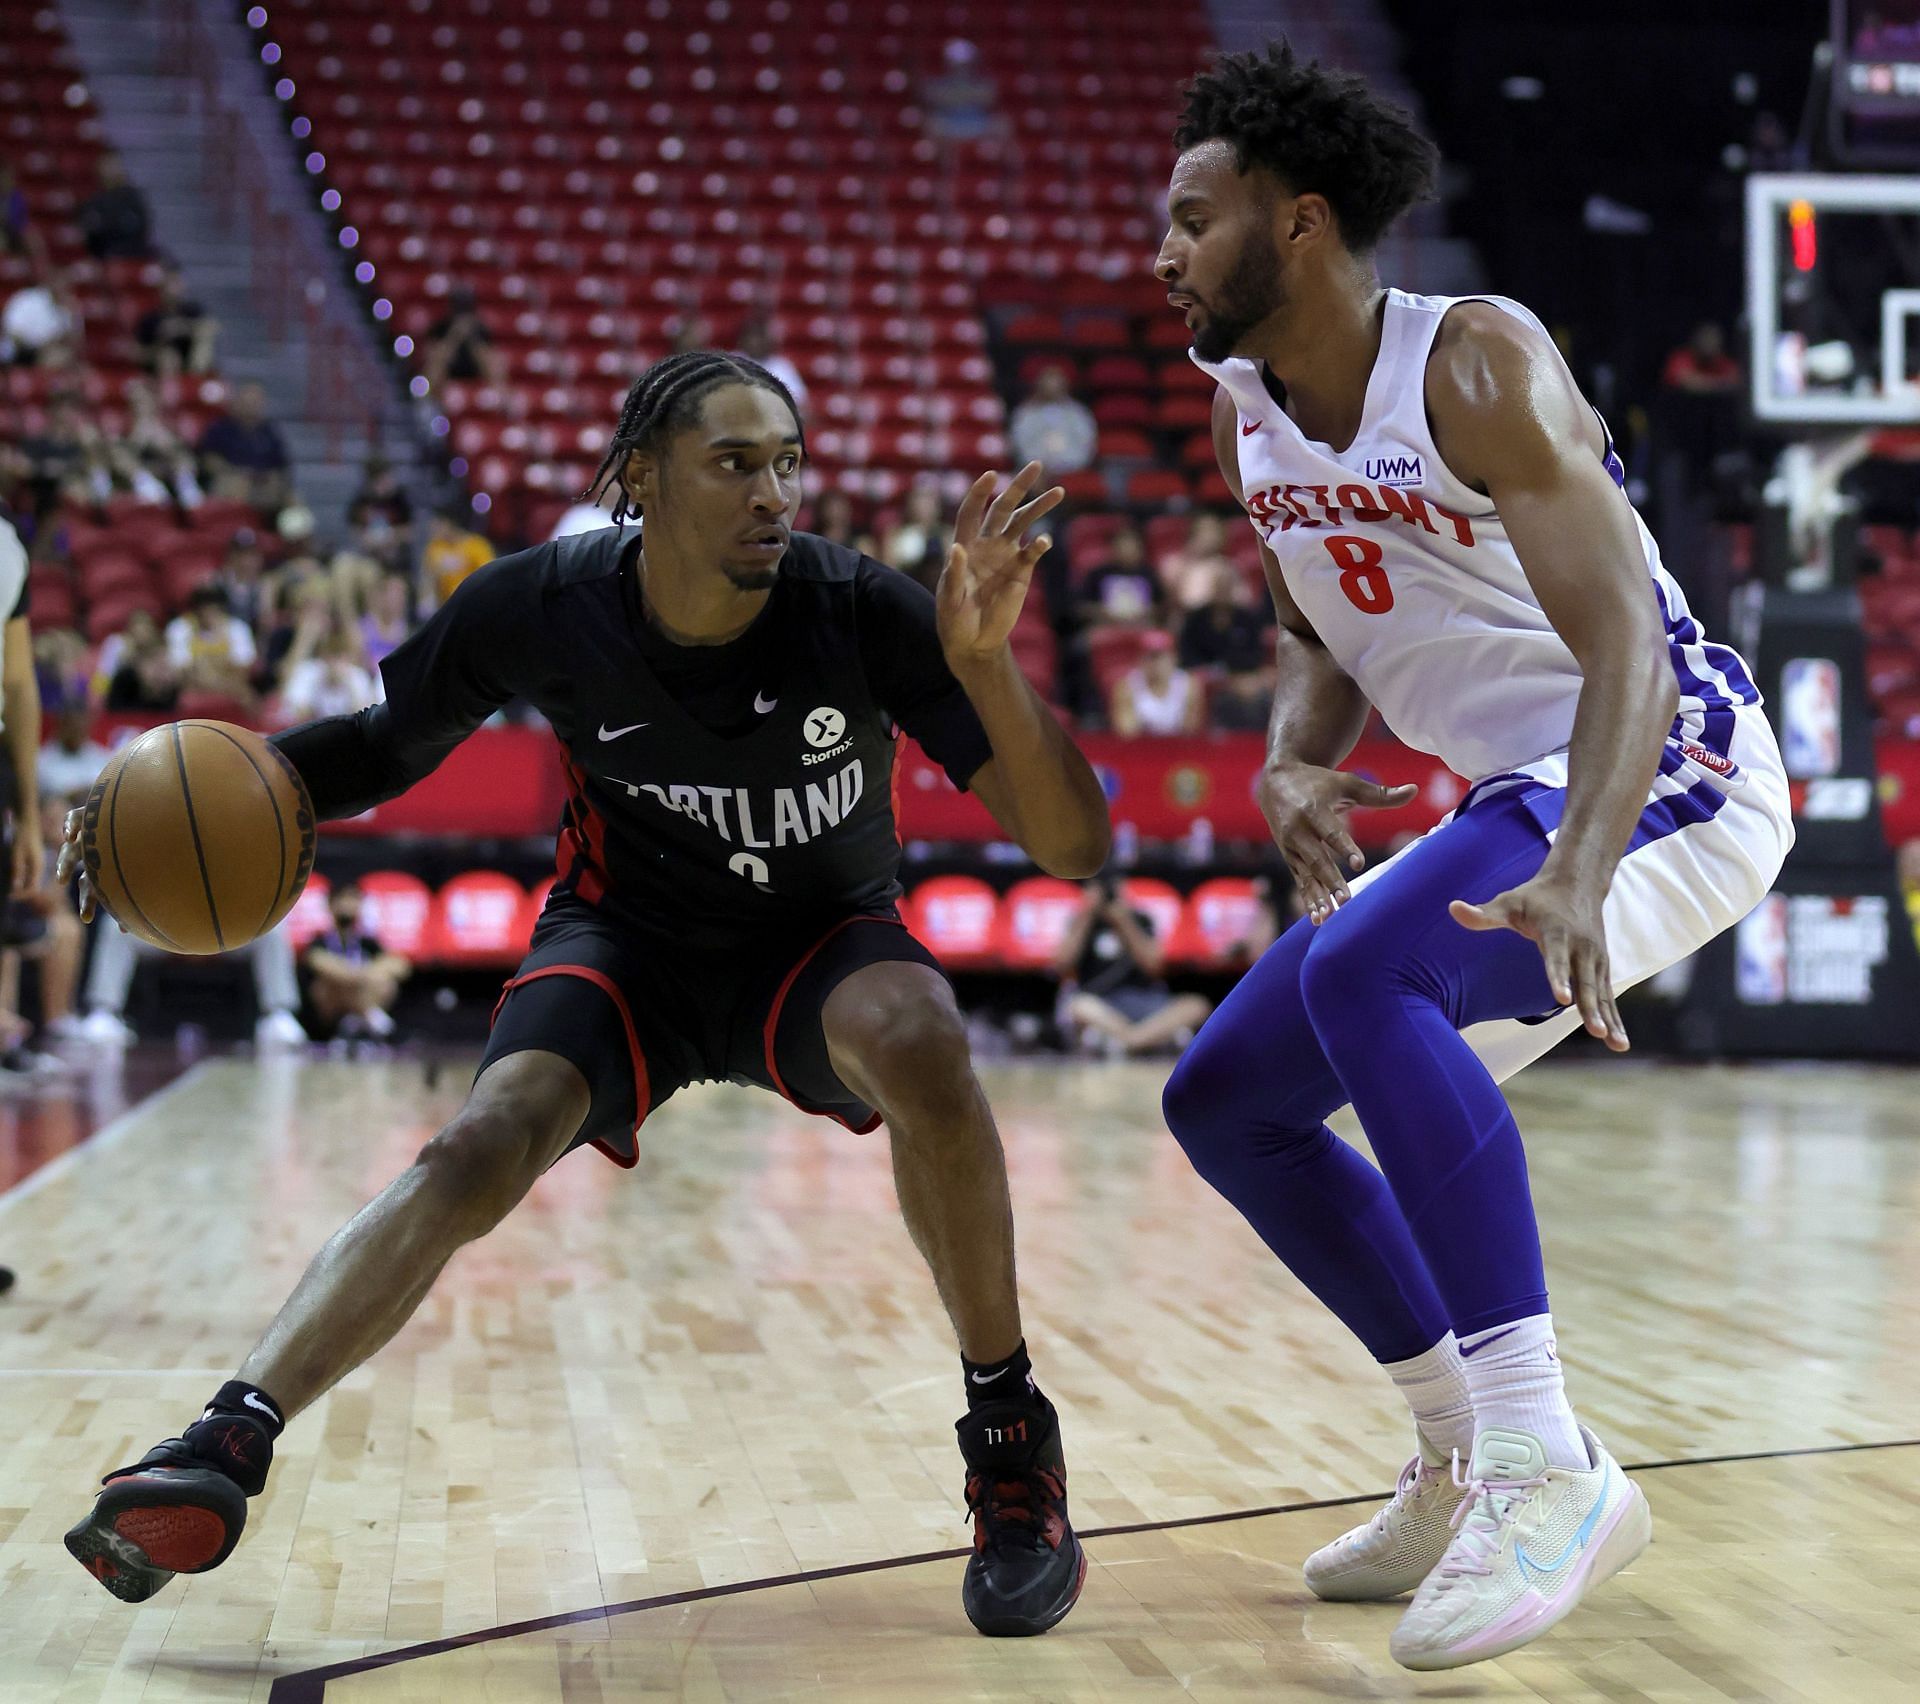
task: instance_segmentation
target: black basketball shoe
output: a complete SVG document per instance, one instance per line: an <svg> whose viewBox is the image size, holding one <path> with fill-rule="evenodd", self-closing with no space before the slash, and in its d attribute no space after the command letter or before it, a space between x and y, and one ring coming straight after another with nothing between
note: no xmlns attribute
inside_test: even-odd
<svg viewBox="0 0 1920 1704"><path fill-rule="evenodd" d="M1065 1617L1080 1595L1087 1568L1086 1556L1068 1521L1064 1462L1055 1410L1042 1398L1038 1405L1014 1401L981 1405L955 1424L967 1468L966 1503L974 1522L974 1553L967 1564L962 1604L976 1630L988 1636L1025 1636L1044 1633Z"/></svg>
<svg viewBox="0 0 1920 1704"><path fill-rule="evenodd" d="M153 1596L178 1572L197 1573L215 1568L229 1556L244 1530L247 1498L263 1488L272 1442L263 1428L242 1416L211 1412L180 1437L162 1441L134 1465L108 1475L90 1513L64 1535L67 1549L111 1594L134 1604Z"/></svg>

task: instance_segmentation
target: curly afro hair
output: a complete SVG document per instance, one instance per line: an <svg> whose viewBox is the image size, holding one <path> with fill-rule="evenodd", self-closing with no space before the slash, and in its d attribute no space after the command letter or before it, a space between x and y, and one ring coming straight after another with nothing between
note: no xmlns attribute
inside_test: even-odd
<svg viewBox="0 0 1920 1704"><path fill-rule="evenodd" d="M1328 199L1347 247L1358 255L1371 252L1389 225L1407 208L1433 194L1439 155L1404 110L1377 97L1359 76L1325 68L1317 61L1301 63L1284 37L1259 52L1224 55L1186 86L1184 109L1173 136L1181 152L1215 138L1231 143L1242 175L1256 165L1269 169L1296 193L1315 192Z"/></svg>

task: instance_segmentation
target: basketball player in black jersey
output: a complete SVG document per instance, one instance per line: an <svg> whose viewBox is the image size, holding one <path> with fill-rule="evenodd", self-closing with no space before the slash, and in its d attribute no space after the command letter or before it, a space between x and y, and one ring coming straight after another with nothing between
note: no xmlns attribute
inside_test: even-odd
<svg viewBox="0 0 1920 1704"><path fill-rule="evenodd" d="M404 791L509 699L526 700L548 718L563 749L569 793L559 830L557 879L521 969L506 987L468 1103L411 1165L323 1248L252 1354L194 1425L110 1478L67 1546L116 1597L143 1601L172 1576L217 1566L234 1547L282 1426L383 1345L412 1314L455 1249L490 1230L561 1155L588 1143L626 1167L636 1163L639 1125L683 1084L706 1078L756 1084L862 1132L887 1123L900 1205L958 1335L970 1412L957 1424L976 1536L962 1601L984 1634L1038 1634L1068 1613L1086 1561L1068 1523L1058 1421L1033 1380L1020 1326L1005 1162L949 984L896 915L898 851L889 788L895 729L910 732L1045 870L1077 878L1097 871L1109 847L1106 803L1092 770L1015 667L1006 641L1047 540L1022 536L1062 498L1029 465L1003 490L986 474L963 501L937 600L900 573L790 527L801 498L802 422L784 386L746 359L696 351L659 362L634 386L594 491L617 487L616 526L536 547L485 566L383 664L386 704L277 735L325 819L349 816Z"/></svg>

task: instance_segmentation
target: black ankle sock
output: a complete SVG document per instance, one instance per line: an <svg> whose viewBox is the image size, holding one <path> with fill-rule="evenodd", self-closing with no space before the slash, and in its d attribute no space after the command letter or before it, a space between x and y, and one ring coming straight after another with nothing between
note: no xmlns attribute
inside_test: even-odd
<svg viewBox="0 0 1920 1704"><path fill-rule="evenodd" d="M238 1380L230 1380L222 1385L205 1410L202 1419L224 1414L239 1415L250 1419L265 1430L270 1441L276 1439L284 1429L285 1421L280 1405L261 1388Z"/></svg>
<svg viewBox="0 0 1920 1704"><path fill-rule="evenodd" d="M998 1362L976 1363L961 1357L969 1409L1000 1401L1023 1401L1044 1407L1045 1401L1034 1380L1026 1346L1023 1339L1010 1356Z"/></svg>

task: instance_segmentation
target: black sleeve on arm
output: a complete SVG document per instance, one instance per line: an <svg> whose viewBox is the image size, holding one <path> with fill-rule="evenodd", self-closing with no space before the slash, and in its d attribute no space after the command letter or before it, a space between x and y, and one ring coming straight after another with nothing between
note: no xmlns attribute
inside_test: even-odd
<svg viewBox="0 0 1920 1704"><path fill-rule="evenodd" d="M868 681L879 704L963 789L993 754L989 738L971 702L945 662L939 640L933 595L905 574L864 558L856 582L856 606L860 652Z"/></svg>
<svg viewBox="0 0 1920 1704"><path fill-rule="evenodd" d="M432 618L380 664L387 700L353 715L329 717L274 734L272 741L303 777L320 821L353 816L397 795L428 774L493 712L526 689L536 672L535 659L543 632L538 571L529 552L497 559L466 580Z"/></svg>

